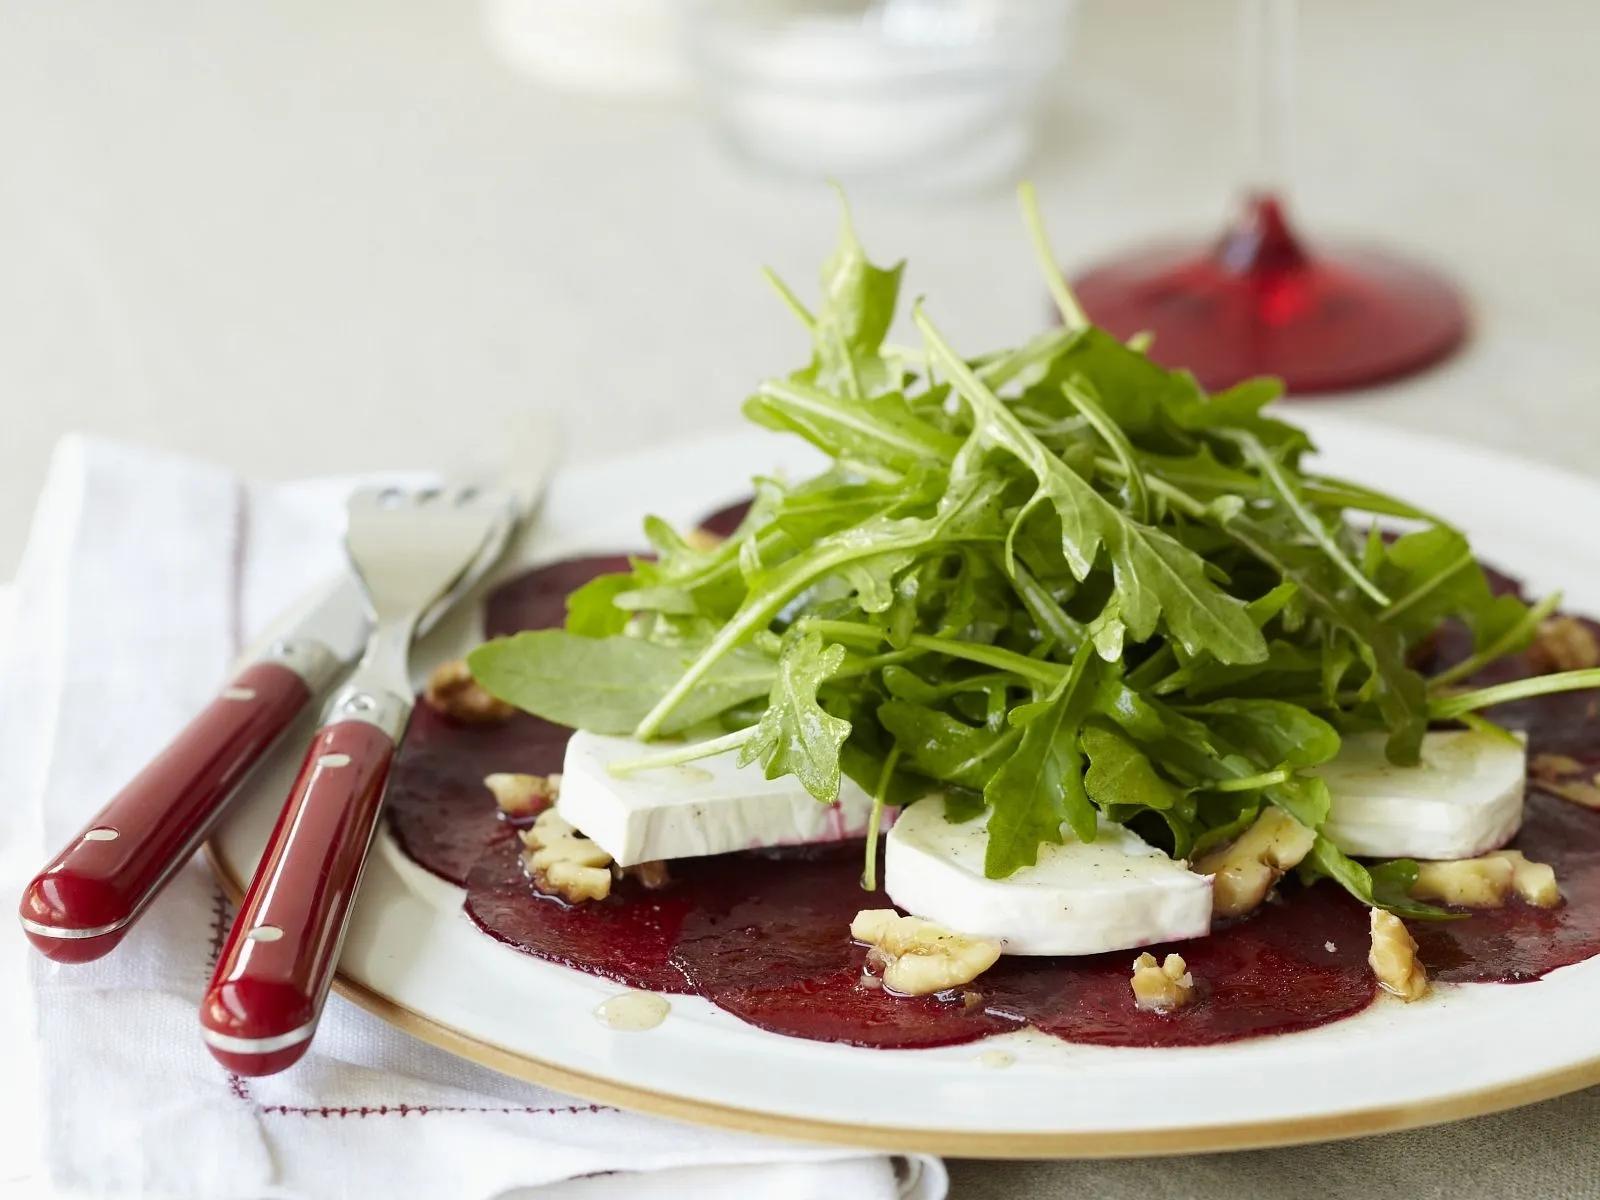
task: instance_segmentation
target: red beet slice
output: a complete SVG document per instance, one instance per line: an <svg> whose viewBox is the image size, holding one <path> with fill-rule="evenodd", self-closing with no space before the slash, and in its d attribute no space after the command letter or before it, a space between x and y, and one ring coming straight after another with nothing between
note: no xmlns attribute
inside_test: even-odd
<svg viewBox="0 0 1600 1200"><path fill-rule="evenodd" d="M670 889L649 892L631 878L617 881L608 900L572 905L537 892L521 867L519 843L513 838L490 847L467 878L466 912L478 926L493 937L524 952L635 988L678 993L690 990L669 958L684 918L696 905L695 880L686 876Z"/></svg>
<svg viewBox="0 0 1600 1200"><path fill-rule="evenodd" d="M483 782L485 775L500 772L544 774L560 771L568 730L521 713L502 723L468 725L442 716L420 698L392 771L385 804L390 826L401 848L417 863L451 882L461 884L484 849L510 832Z"/></svg>
<svg viewBox="0 0 1600 1200"><path fill-rule="evenodd" d="M840 846L769 854L754 852L721 856L718 892L686 916L674 957L692 990L752 1024L770 1031L812 1039L886 1048L924 1047L967 1042L1019 1025L1017 1020L985 1013L977 997L899 997L862 981L866 952L850 938L849 923L860 908L887 906L886 899L860 890L861 841Z"/></svg>
<svg viewBox="0 0 1600 1200"><path fill-rule="evenodd" d="M1333 885L1324 882L1308 889L1286 884L1278 901L1203 939L1149 948L1158 959L1173 951L1182 955L1197 984L1198 996L1186 1007L1168 1014L1143 1011L1134 1005L1130 979L1136 951L1130 950L1077 959L1006 959L984 979L991 1009L1014 1014L1043 1031L1071 1041L1120 1046L1198 1046L1305 1029L1347 1017L1367 1007L1377 990L1366 959L1369 943L1367 910Z"/></svg>

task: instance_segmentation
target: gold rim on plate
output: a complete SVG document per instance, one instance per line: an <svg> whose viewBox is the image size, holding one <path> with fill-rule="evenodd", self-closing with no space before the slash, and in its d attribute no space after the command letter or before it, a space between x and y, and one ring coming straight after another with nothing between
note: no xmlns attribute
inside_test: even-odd
<svg viewBox="0 0 1600 1200"><path fill-rule="evenodd" d="M1564 1095L1600 1083L1600 1057L1502 1086L1413 1104L1380 1106L1334 1115L1238 1124L1187 1126L1175 1129L1083 1132L987 1132L889 1127L870 1127L784 1115L687 1098L561 1067L492 1043L432 1019L338 972L332 985L336 993L414 1038L497 1072L589 1100L652 1115L765 1136L893 1152L977 1158L1105 1158L1161 1156L1278 1147L1382 1134L1496 1113ZM207 841L204 854L219 883L237 905L246 890L214 841Z"/></svg>

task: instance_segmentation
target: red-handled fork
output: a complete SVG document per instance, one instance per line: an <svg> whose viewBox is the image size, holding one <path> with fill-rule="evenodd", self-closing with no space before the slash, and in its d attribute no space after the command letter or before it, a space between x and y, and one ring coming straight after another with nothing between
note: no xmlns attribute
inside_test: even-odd
<svg viewBox="0 0 1600 1200"><path fill-rule="evenodd" d="M266 1075L288 1067L304 1053L318 1023L377 820L394 749L410 715L409 649L420 618L501 550L516 523L519 505L509 491L468 488L405 490L361 489L350 499L346 542L353 570L368 599L375 627L365 654L351 678L333 697L268 842L221 955L200 1011L202 1034L215 1058L239 1074Z"/></svg>

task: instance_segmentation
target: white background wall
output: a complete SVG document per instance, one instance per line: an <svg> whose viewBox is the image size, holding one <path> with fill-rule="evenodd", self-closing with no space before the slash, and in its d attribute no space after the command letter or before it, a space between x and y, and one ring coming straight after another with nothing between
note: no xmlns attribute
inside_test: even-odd
<svg viewBox="0 0 1600 1200"><path fill-rule="evenodd" d="M797 332L754 273L766 261L806 285L833 235L832 199L823 187L752 177L720 155L688 103L653 106L552 95L505 66L487 50L475 4L459 0L96 3L0 3L0 578L9 573L50 445L63 430L86 429L173 447L270 478L366 465L441 463L527 406L547 405L565 418L574 455L586 458L733 421L744 388L799 354ZM1374 234L1446 264L1469 288L1480 314L1479 339L1453 366L1353 406L1405 426L1439 427L1585 469L1600 463L1600 85L1593 62L1600 10L1584 3L1307 0L1301 25L1299 209L1317 231ZM1226 0L1089 0L1035 167L1063 256L1077 264L1144 234L1214 226L1228 201L1236 160L1234 6ZM965 346L1020 337L1041 321L1044 301L1007 192L950 204L857 196L859 227L878 257L910 256L911 282Z"/></svg>

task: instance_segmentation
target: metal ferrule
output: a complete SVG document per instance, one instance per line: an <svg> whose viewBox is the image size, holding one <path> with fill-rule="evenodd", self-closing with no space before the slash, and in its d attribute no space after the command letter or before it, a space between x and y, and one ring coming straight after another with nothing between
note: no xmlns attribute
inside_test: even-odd
<svg viewBox="0 0 1600 1200"><path fill-rule="evenodd" d="M260 661L280 664L295 672L315 695L331 684L341 665L339 658L327 645L313 638L297 637L276 639L262 655Z"/></svg>
<svg viewBox="0 0 1600 1200"><path fill-rule="evenodd" d="M324 724L353 720L361 721L373 725L397 742L404 729L412 706L410 695L401 695L383 688L365 686L359 674L338 691L331 699L325 711Z"/></svg>
<svg viewBox="0 0 1600 1200"><path fill-rule="evenodd" d="M402 617L381 621L376 625L366 651L350 679L332 696L325 713L325 723L347 720L360 720L379 728L393 740L398 740L407 722L413 702L408 672L409 649L416 623L414 613Z"/></svg>

